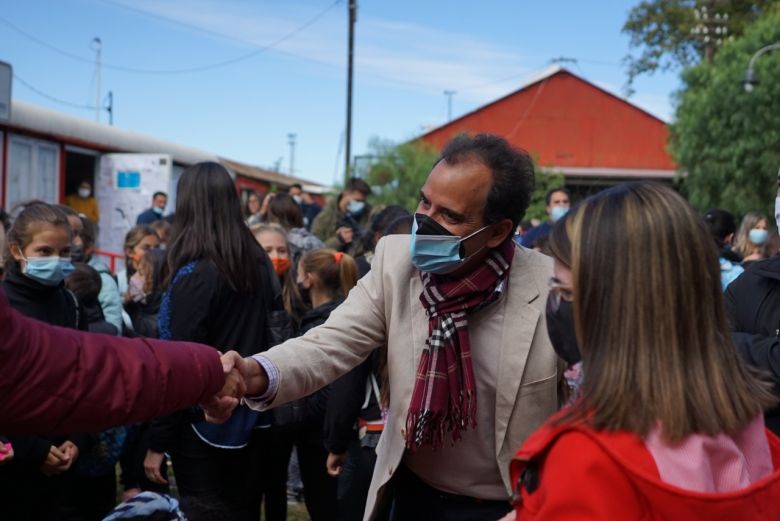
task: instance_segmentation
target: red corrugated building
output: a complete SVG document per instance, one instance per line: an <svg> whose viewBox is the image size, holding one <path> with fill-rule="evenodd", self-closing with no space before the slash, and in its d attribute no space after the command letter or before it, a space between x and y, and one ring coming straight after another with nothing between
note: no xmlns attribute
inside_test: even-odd
<svg viewBox="0 0 780 521"><path fill-rule="evenodd" d="M449 139L460 133L493 133L503 136L513 144L530 152L542 166L564 174L567 186L579 188L589 192L588 187L602 186L633 179L649 179L668 182L675 176L676 166L666 149L668 128L665 122L640 108L559 66L554 66L545 70L516 91L454 120L425 134L420 138L440 149Z"/></svg>

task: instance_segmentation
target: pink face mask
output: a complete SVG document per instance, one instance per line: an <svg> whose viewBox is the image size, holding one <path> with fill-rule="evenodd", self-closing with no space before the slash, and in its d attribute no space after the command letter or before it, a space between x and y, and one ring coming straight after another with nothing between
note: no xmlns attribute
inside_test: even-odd
<svg viewBox="0 0 780 521"><path fill-rule="evenodd" d="M135 274L130 278L128 288L129 294L133 302L140 302L145 299L146 294L144 290L144 280L137 274Z"/></svg>

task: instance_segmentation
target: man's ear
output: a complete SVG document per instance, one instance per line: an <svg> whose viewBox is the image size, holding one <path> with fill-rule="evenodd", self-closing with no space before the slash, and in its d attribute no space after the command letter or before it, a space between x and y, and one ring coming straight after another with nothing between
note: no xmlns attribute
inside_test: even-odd
<svg viewBox="0 0 780 521"><path fill-rule="evenodd" d="M514 226L510 219L505 219L493 224L490 230L490 236L486 243L487 248L495 248L504 242L510 235L513 232Z"/></svg>

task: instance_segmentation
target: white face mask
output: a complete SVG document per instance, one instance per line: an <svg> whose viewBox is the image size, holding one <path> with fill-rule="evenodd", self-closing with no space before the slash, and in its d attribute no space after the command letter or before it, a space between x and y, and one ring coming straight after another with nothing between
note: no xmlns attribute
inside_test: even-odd
<svg viewBox="0 0 780 521"><path fill-rule="evenodd" d="M88 198L91 194L91 190L87 188L79 188L78 191L78 195L82 198Z"/></svg>

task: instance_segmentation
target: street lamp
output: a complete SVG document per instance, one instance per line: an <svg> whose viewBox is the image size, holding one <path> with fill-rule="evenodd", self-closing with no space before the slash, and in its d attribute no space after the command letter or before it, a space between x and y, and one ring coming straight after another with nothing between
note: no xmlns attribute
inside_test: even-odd
<svg viewBox="0 0 780 521"><path fill-rule="evenodd" d="M749 93L753 91L758 82L754 67L756 60L762 55L773 50L780 49L780 43L774 43L766 46L758 50L751 58L743 81L744 90Z"/></svg>

